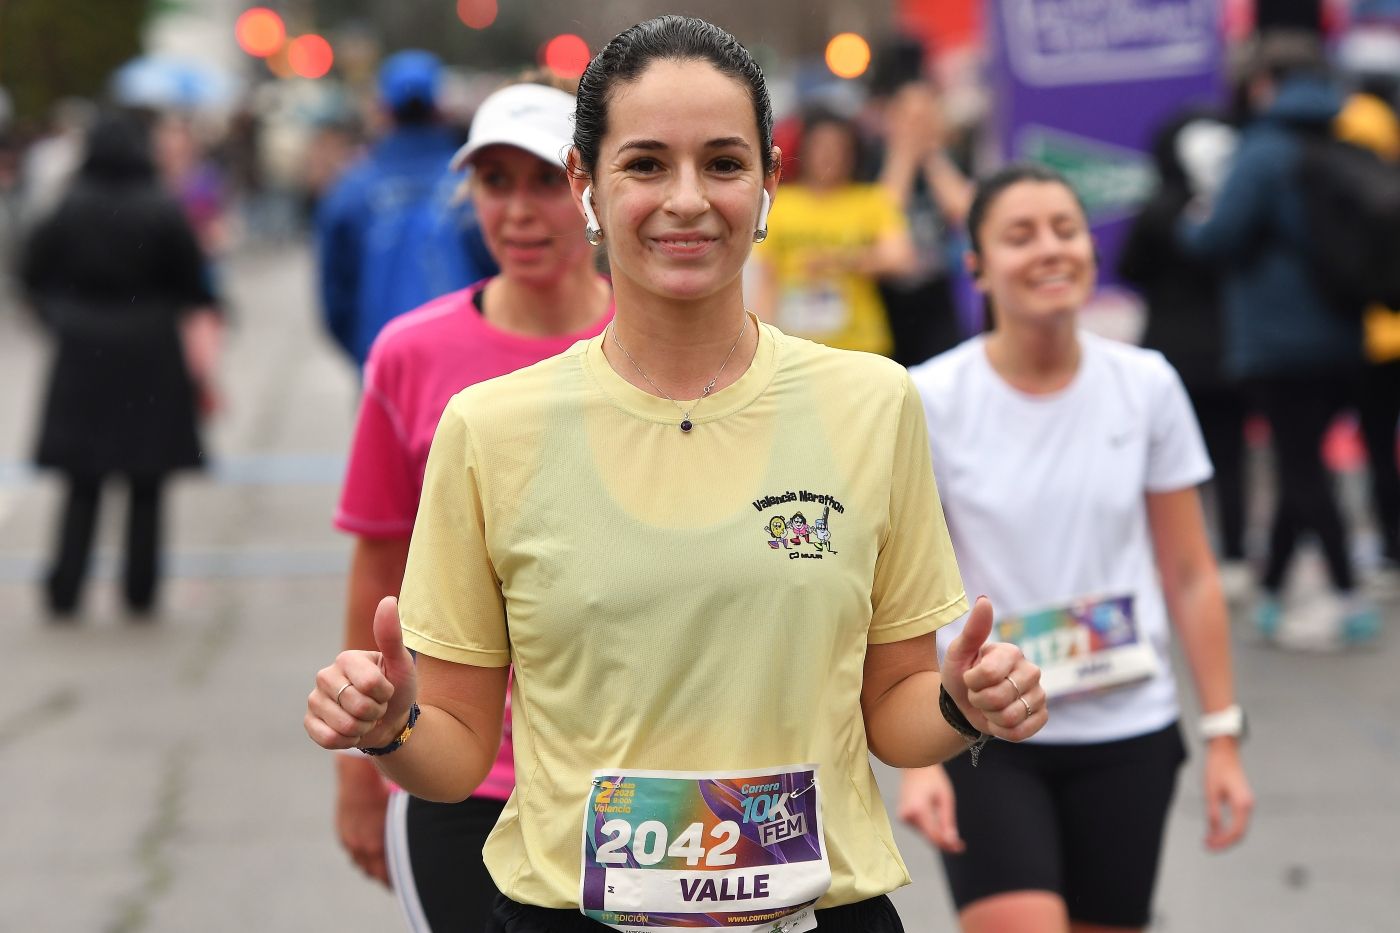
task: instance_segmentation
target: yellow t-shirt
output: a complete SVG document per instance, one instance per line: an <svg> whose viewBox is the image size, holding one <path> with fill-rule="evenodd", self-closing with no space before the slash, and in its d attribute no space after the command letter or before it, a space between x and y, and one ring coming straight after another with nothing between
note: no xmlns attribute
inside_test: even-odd
<svg viewBox="0 0 1400 933"><path fill-rule="evenodd" d="M537 365L466 389L449 402L433 443L402 591L401 609L407 646L426 655L478 666L514 665L512 708L517 786L485 848L486 865L501 891L520 902L555 908L578 908L584 807L596 768L731 771L816 762L824 830L833 881L821 907L863 900L908 883L869 763L859 697L866 646L925 635L966 612L967 605L934 482L920 397L902 368L878 357L830 350L761 325L757 354L745 375L695 408L691 433L679 431L680 412L669 402L638 390L612 371L597 337Z"/></svg>
<svg viewBox="0 0 1400 933"><path fill-rule="evenodd" d="M874 278L823 266L823 259L833 252L840 254L867 249L884 236L907 229L907 221L889 194L876 184L853 184L828 192L816 192L797 184L783 187L769 220L769 238L755 250L755 258L773 265L778 281L777 325L786 332L835 347L887 355L894 349L886 311Z"/></svg>

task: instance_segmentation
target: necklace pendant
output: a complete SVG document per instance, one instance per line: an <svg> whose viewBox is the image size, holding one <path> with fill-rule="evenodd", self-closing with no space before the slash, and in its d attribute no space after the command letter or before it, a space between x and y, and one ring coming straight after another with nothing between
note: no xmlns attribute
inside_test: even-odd
<svg viewBox="0 0 1400 933"><path fill-rule="evenodd" d="M686 417L679 425L681 431L687 433L691 431L693 427L693 423Z"/></svg>

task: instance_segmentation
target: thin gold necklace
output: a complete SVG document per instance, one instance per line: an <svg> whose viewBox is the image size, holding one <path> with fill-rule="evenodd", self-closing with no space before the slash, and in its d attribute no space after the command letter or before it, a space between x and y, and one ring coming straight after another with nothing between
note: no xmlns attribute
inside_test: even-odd
<svg viewBox="0 0 1400 933"><path fill-rule="evenodd" d="M736 349L746 329L748 321L748 313L746 308L741 328L724 360L712 379L705 385L699 398L688 409L678 402L656 384L629 353L616 333L613 322L608 325L607 333L643 379L658 393L672 403L683 414L679 426L682 432L689 433L694 426L691 417L692 412L710 395Z"/></svg>

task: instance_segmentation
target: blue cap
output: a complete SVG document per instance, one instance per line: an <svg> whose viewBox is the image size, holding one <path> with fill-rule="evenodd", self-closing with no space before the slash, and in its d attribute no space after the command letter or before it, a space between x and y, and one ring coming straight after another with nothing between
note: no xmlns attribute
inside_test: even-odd
<svg viewBox="0 0 1400 933"><path fill-rule="evenodd" d="M397 53L384 60L380 68L378 78L380 96L391 109L397 109L415 100L431 105L436 101L442 70L441 62L434 54L420 50L406 50Z"/></svg>

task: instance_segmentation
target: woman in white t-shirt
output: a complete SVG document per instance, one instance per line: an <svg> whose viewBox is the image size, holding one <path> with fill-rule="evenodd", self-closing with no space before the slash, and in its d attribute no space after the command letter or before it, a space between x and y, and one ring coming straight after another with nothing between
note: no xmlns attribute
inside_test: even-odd
<svg viewBox="0 0 1400 933"><path fill-rule="evenodd" d="M1238 756L1244 718L1234 699L1226 610L1196 491L1212 470L1181 379L1161 355L1081 332L1075 318L1096 284L1096 256L1083 207L1063 177L1038 165L1012 165L981 184L970 211L968 267L988 305L995 328L911 370L924 402L940 493L968 591L987 594L998 609L997 632L1040 664L1051 713L1049 724L1029 743L991 747L974 773L962 761L906 773L900 814L939 846L965 931L1136 929L1147 924L1165 820L1184 752L1168 646L1171 629L1181 640L1197 686L1206 738L1205 795L1209 816L1208 849L1224 849L1242 838L1254 802ZM939 633L940 648L955 628Z"/></svg>

